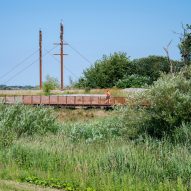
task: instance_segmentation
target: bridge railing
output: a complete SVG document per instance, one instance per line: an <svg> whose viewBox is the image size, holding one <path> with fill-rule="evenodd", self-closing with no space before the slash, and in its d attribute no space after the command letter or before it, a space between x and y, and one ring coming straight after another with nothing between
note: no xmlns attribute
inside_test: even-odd
<svg viewBox="0 0 191 191"><path fill-rule="evenodd" d="M12 104L21 103L27 105L57 105L76 106L90 106L113 105L122 105L126 104L126 100L127 101L125 97L111 97L111 99L107 101L105 96L60 96L53 95L51 96L44 96L28 95L24 95L22 96L0 96L0 103Z"/></svg>

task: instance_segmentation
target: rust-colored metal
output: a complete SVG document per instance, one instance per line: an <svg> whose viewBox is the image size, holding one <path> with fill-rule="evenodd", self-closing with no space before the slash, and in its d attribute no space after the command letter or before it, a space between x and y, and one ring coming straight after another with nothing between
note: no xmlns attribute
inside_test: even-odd
<svg viewBox="0 0 191 191"><path fill-rule="evenodd" d="M40 68L39 67L40 71L40 88L42 91L42 32L40 29L39 34L39 66Z"/></svg>
<svg viewBox="0 0 191 191"><path fill-rule="evenodd" d="M64 66L64 62L63 58L64 54L63 56L64 51L63 44L64 40L63 42L64 38L63 40L64 36L64 27L62 23L60 25L60 54L61 68L61 90L65 89L64 88L64 79L63 81L64 77L63 75L64 71L63 70Z"/></svg>
<svg viewBox="0 0 191 191"><path fill-rule="evenodd" d="M7 97L7 96L2 97L1 101L2 100L4 100L5 104L16 104L17 100L20 100L20 103L27 105L49 105L68 106L85 106L89 107L93 106L100 107L104 106L109 107L115 105L123 105L127 103L125 97L112 97L112 102L106 104L105 102L105 98L104 96L100 97L102 96L43 96L29 95L27 96L11 96Z"/></svg>
<svg viewBox="0 0 191 191"><path fill-rule="evenodd" d="M60 78L61 88L60 86L61 90L64 90L64 56L68 54L64 54L64 45L69 45L66 43L64 43L64 26L62 22L61 21L60 28L60 43L55 43L53 44L60 45L60 54L53 54L55 55L59 55L60 57L60 67L61 71L60 76L61 74Z"/></svg>

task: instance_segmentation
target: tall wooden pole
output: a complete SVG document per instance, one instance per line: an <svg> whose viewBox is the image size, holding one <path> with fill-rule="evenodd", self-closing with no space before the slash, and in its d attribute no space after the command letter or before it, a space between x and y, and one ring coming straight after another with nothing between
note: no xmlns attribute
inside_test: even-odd
<svg viewBox="0 0 191 191"><path fill-rule="evenodd" d="M64 49L63 51L64 40L63 35L64 37L64 27L62 23L60 25L60 54L61 68L61 90L65 89L64 88L64 75L63 77L64 71Z"/></svg>
<svg viewBox="0 0 191 191"><path fill-rule="evenodd" d="M39 34L39 65L40 69L39 67L40 71L39 69L40 73L40 89L42 89L42 32L40 29Z"/></svg>
<svg viewBox="0 0 191 191"><path fill-rule="evenodd" d="M64 45L69 45L66 43L64 43L64 27L62 22L61 21L60 28L60 43L53 43L56 45L60 45L60 53L58 54L53 54L55 55L59 55L60 57L60 65L61 71L60 75L61 79L60 82L61 80L61 90L64 90L64 56L68 54L64 54Z"/></svg>

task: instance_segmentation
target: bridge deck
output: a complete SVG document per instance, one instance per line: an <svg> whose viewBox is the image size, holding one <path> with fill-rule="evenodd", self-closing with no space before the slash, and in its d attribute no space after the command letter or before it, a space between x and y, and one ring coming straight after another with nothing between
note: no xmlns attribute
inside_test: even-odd
<svg viewBox="0 0 191 191"><path fill-rule="evenodd" d="M109 103L106 99L105 96L84 96L74 96L70 95L58 96L53 95L49 96L44 96L28 95L25 95L21 96L1 96L0 99L0 103L10 104L14 104L19 103L26 105L50 105L65 106L69 106L73 107L78 106L95 106L100 107L105 106L124 105L126 102L126 98L124 97L111 97L111 100L110 98Z"/></svg>

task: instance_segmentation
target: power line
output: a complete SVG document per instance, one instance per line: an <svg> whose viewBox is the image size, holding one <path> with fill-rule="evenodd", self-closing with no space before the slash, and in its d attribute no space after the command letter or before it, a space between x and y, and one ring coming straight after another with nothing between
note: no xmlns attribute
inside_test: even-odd
<svg viewBox="0 0 191 191"><path fill-rule="evenodd" d="M5 84L13 79L20 74L25 71L38 61L40 60L38 59L36 59L36 60L32 62L32 63L28 65L23 69L21 70L11 77L6 81L2 84ZM56 47L54 47L47 52L47 53L42 56L43 57L50 53L52 51L56 48L57 48L58 44Z"/></svg>
<svg viewBox="0 0 191 191"><path fill-rule="evenodd" d="M74 51L82 58L87 62L92 65L93 63L79 51L75 48L73 46L72 47L70 43L67 43L65 40L65 44L66 42L70 48Z"/></svg>
<svg viewBox="0 0 191 191"><path fill-rule="evenodd" d="M30 58L35 55L38 51L37 49L36 51L32 53L32 54L28 56L20 62L13 67L7 72L5 73L1 76L0 75L0 79L2 79L12 72L13 71L19 66L23 64L25 62Z"/></svg>
<svg viewBox="0 0 191 191"><path fill-rule="evenodd" d="M78 75L76 75L65 66L65 69L69 72L77 79L80 78L76 76ZM55 60L55 62L56 60L59 64L60 62L56 57L51 54L48 55L52 56ZM44 49L46 52L48 51L44 48Z"/></svg>

